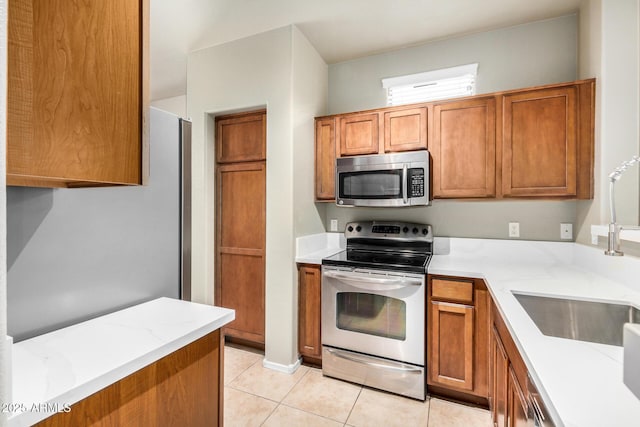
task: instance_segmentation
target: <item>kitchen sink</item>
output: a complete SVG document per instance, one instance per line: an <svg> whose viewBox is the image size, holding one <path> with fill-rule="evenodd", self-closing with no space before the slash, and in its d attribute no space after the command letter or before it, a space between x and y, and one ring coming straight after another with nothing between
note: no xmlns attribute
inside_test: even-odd
<svg viewBox="0 0 640 427"><path fill-rule="evenodd" d="M559 298L538 296L512 292L515 297L539 329L544 335L618 346L623 346L623 327L625 323L640 323L640 309L627 304L596 302Z"/></svg>

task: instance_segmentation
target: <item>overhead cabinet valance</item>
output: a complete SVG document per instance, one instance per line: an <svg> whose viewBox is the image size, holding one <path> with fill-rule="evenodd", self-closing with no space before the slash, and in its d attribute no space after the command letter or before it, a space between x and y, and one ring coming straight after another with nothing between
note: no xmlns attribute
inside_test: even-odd
<svg viewBox="0 0 640 427"><path fill-rule="evenodd" d="M316 201L335 201L335 161L336 157L429 149L433 163L433 196L438 199L497 199L510 198L593 199L594 113L595 79L578 81L447 100L320 117L316 118Z"/></svg>

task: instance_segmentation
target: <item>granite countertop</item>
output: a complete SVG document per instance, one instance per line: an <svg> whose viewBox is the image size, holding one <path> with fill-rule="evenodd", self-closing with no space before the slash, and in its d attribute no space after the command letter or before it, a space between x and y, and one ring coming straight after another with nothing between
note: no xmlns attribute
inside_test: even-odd
<svg viewBox="0 0 640 427"><path fill-rule="evenodd" d="M183 347L234 320L236 314L233 310L168 298L159 298L151 301L13 344L12 351L12 401L14 406L23 410L9 415L9 426L29 426L55 413L43 410L47 405L61 409L78 401Z"/></svg>
<svg viewBox="0 0 640 427"><path fill-rule="evenodd" d="M512 291L536 295L631 304L640 307L640 259L631 256L617 257L604 256L601 249L569 242L559 242L450 238L434 238L434 254L429 266L429 274L482 278L486 281L489 290L529 370L530 375L557 425L576 427L624 426L637 425L640 419L640 401L623 383L623 347L558 338L543 335L513 295ZM310 259L306 254L298 252L296 259ZM322 248L314 247L318 254ZM321 238L316 236L315 241L320 242Z"/></svg>

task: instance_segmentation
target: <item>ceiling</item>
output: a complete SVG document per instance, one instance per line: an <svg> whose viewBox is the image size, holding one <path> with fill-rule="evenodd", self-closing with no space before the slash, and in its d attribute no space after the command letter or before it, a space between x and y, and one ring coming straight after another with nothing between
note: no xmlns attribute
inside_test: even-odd
<svg viewBox="0 0 640 427"><path fill-rule="evenodd" d="M152 100L186 94L186 68L188 52L227 42L294 23L301 30L324 59L329 64L440 39L524 23L568 14L577 11L581 0L329 0L150 0L150 48L151 66L150 87Z"/></svg>

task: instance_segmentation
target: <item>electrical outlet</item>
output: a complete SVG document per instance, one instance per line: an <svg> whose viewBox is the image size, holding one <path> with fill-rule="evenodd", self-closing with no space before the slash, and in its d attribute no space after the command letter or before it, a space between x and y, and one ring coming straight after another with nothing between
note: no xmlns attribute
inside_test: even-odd
<svg viewBox="0 0 640 427"><path fill-rule="evenodd" d="M333 232L337 232L338 230L338 220L336 219L331 219L330 222L330 231Z"/></svg>
<svg viewBox="0 0 640 427"><path fill-rule="evenodd" d="M517 222L510 222L509 225L509 237L516 238L517 238L520 236L519 229L519 223Z"/></svg>
<svg viewBox="0 0 640 427"><path fill-rule="evenodd" d="M560 226L560 238L563 239L572 240L573 238L572 225L571 223L561 223Z"/></svg>

